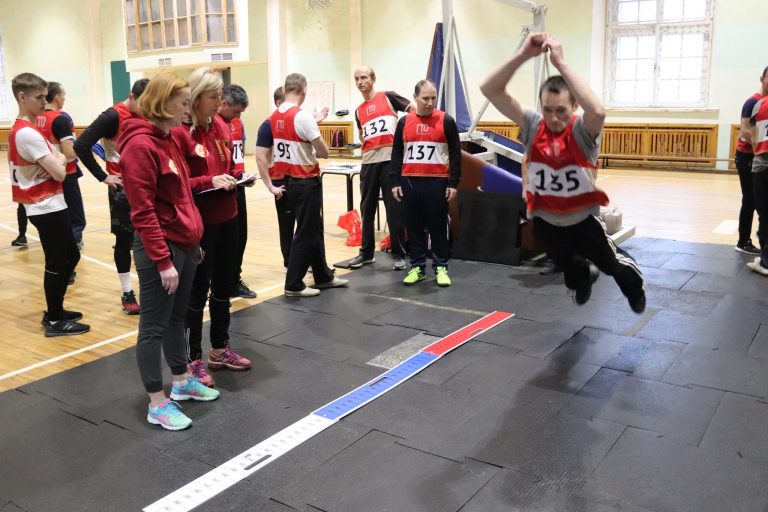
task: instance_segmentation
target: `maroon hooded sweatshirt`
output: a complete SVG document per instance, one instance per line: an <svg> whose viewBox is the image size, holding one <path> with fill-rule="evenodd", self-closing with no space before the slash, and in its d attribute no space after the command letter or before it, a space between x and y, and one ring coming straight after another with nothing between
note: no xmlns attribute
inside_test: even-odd
<svg viewBox="0 0 768 512"><path fill-rule="evenodd" d="M156 264L158 271L168 270L172 265L172 256L167 241L171 241L187 251L191 251L198 247L203 231L202 220L193 200L189 179L189 169L182 149L186 143L178 139L176 135L167 134L147 120L137 118L127 120L123 131L118 141L118 150L121 154L120 165L124 189L131 208L131 220L150 259Z"/></svg>

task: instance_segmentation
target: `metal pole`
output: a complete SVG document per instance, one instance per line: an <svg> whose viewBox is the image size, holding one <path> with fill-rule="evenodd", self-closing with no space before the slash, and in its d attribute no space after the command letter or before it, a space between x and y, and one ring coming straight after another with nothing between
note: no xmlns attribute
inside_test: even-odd
<svg viewBox="0 0 768 512"><path fill-rule="evenodd" d="M452 32L455 42L457 59L460 67L459 68L460 74L459 79L465 94L469 118L473 119L471 104L466 79L467 76L464 68L462 55L460 47L459 39L455 23L454 23Z"/></svg>

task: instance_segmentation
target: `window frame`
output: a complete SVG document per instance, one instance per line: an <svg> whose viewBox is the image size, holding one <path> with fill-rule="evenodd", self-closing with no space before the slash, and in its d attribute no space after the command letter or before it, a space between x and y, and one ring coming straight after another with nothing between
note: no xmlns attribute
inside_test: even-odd
<svg viewBox="0 0 768 512"><path fill-rule="evenodd" d="M221 12L208 12L208 0L172 0L173 12L171 16L165 13L165 0L122 0L127 54L132 55L153 53L179 49L189 49L199 47L238 47L239 36L238 29L237 0L218 0L221 6ZM208 20L211 15L221 17L221 31L223 42L208 42ZM166 29L167 22L173 22L174 44L169 45ZM228 25L229 18L233 19L234 36L231 36ZM179 16L179 4L185 5L185 15ZM186 44L180 44L182 33L186 34ZM140 6L144 8L146 19L142 20ZM154 29L155 25L159 25L159 41ZM156 6L157 18L153 15L152 6ZM146 42L142 35L142 30L145 26ZM180 27L181 23L186 23L186 30ZM232 10L227 9L230 2ZM132 13L132 21L128 16Z"/></svg>
<svg viewBox="0 0 768 512"><path fill-rule="evenodd" d="M635 23L620 23L618 19L619 5L626 2L640 0L606 0L606 24L604 66L605 76L603 87L604 99L608 108L625 109L699 109L708 107L712 50L714 4L715 0L705 0L705 9L703 17L674 21L663 21L664 3L672 0L656 0L656 18L652 21L639 21ZM676 34L686 35L690 33L703 33L701 81L699 102L680 102L679 93L683 77L678 77L678 101L661 101L660 94L662 78L662 39L665 35ZM618 53L618 41L621 36L654 36L653 79L651 100L646 102L622 102L615 99L617 81Z"/></svg>

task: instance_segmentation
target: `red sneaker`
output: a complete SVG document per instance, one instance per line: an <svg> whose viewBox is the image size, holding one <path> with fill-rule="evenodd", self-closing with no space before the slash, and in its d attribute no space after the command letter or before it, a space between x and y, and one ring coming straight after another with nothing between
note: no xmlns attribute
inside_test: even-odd
<svg viewBox="0 0 768 512"><path fill-rule="evenodd" d="M140 314L140 307L136 299L134 292L131 291L123 293L121 298L122 306L122 310L124 314L129 315L136 315Z"/></svg>
<svg viewBox="0 0 768 512"><path fill-rule="evenodd" d="M208 367L212 369L221 369L226 367L228 369L238 371L249 369L252 365L251 361L234 351L231 347L227 346L223 353L216 354L211 350L208 356Z"/></svg>
<svg viewBox="0 0 768 512"><path fill-rule="evenodd" d="M214 381L213 377L209 374L206 368L201 359L198 359L188 363L188 373L194 377L207 387L214 387Z"/></svg>

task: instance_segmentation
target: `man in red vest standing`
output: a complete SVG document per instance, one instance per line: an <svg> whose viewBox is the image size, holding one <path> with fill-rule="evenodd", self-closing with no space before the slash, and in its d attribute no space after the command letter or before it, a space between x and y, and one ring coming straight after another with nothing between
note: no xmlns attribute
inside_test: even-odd
<svg viewBox="0 0 768 512"><path fill-rule="evenodd" d="M548 255L564 270L565 285L574 292L574 301L579 305L585 304L591 296L592 285L601 271L613 276L635 313L643 313L646 304L643 276L634 260L625 252L615 247L597 216L600 206L608 203L608 196L596 186L596 169L601 137L606 114L602 104L583 79L565 62L560 42L544 33L530 34L513 57L490 75L481 86L481 91L500 112L520 126L520 139L526 147L527 171L523 181L529 219L533 219L534 233L548 248ZM548 52L552 64L562 74L552 76L544 82L539 92L543 113L524 108L506 90L506 85L520 66L528 60ZM575 114L580 104L584 110L583 117Z"/></svg>
<svg viewBox="0 0 768 512"><path fill-rule="evenodd" d="M148 84L149 79L140 79L135 82L126 100L108 108L94 120L75 142L74 149L79 159L97 180L108 185L108 197L110 210L111 232L115 235L114 258L122 289L121 301L123 314L138 315L140 311L132 286L130 273L131 263L131 251L134 235L134 229L130 219L130 206L123 190L121 174L119 163L120 155L117 149L117 141L123 130L125 121L133 117L139 117L138 99ZM97 162L91 149L100 139L104 150L107 172L105 173Z"/></svg>
<svg viewBox="0 0 768 512"><path fill-rule="evenodd" d="M761 228L768 225L768 102L765 96L754 105L752 114L749 121L751 126L751 142L754 152L754 157L751 170L755 200L755 205L759 218ZM762 246L761 255L755 257L753 261L747 263L748 268L764 276L768 276L768 244L764 238L760 240Z"/></svg>
<svg viewBox="0 0 768 512"><path fill-rule="evenodd" d="M428 80L422 80L415 85L414 100L417 108L398 121L394 137L390 174L393 197L404 204L406 223L409 236L409 251L411 268L402 283L412 285L424 280L429 236L437 286L446 287L452 284L447 270L450 251L448 236L448 202L454 199L461 174L461 151L458 128L454 119L449 115L436 109L437 91L435 84Z"/></svg>
<svg viewBox="0 0 768 512"><path fill-rule="evenodd" d="M303 75L295 73L287 76L283 88L285 100L270 117L273 140L274 169L277 174L285 176L285 186L296 217L297 225L290 254L285 284L285 296L307 297L320 295L320 289L347 286L348 280L335 277L332 270L327 265L325 254L323 221L321 216L322 192L320 177L320 169L317 158L327 158L329 154L327 144L321 136L317 120L310 114L300 108L306 97L307 81ZM310 289L302 281L311 266L316 286Z"/></svg>
<svg viewBox="0 0 768 512"><path fill-rule="evenodd" d="M378 92L374 89L376 78L374 70L368 66L363 66L354 71L355 84L365 100L354 112L362 146L362 164L360 178L362 230L362 245L358 256L349 262L350 268L358 268L374 262L375 239L374 234L374 222L380 191L383 198L390 235L393 270L405 270L405 231L402 204L394 199L388 171L390 163L398 112L410 112L413 107L409 100L392 91Z"/></svg>

